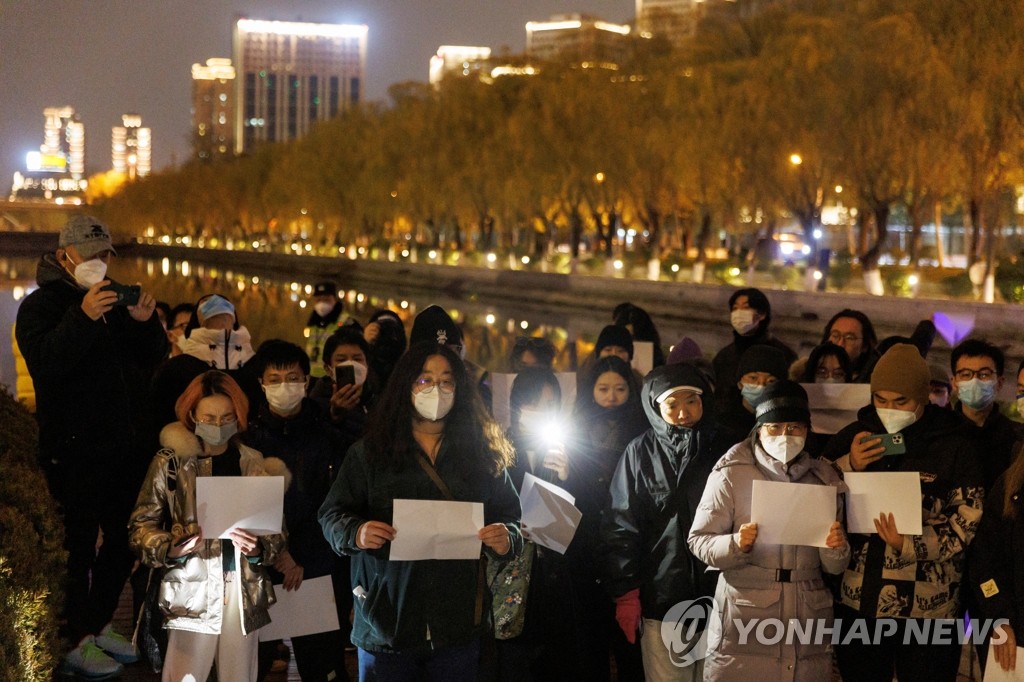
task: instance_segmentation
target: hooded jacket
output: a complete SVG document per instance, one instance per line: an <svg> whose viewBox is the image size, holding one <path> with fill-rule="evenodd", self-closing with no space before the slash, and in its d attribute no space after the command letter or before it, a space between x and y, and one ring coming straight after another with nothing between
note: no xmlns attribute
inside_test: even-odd
<svg viewBox="0 0 1024 682"><path fill-rule="evenodd" d="M842 602L867 617L926 618L951 618L956 616L959 602L959 589L965 567L966 552L978 528L985 494L983 469L979 453L966 437L962 419L950 411L928 404L921 418L903 431L907 454L885 456L869 465L867 471L918 471L921 480L923 535L905 535L902 551L897 552L877 535L850 534L849 541L853 552L850 566L843 575L840 597ZM852 471L849 461L850 444L859 432L886 433L875 409L870 404L859 411L858 420L835 435L824 450L823 457L834 461L845 471Z"/></svg>
<svg viewBox="0 0 1024 682"><path fill-rule="evenodd" d="M813 458L805 451L785 465L765 453L756 433L730 449L713 468L689 536L689 546L695 556L721 572L715 598L722 617L713 619L708 633L708 657L704 663L704 680L792 679L813 682L831 677L832 658L829 643L764 644L751 637L742 642L735 622L756 619L796 619L802 623L833 620L832 595L823 580L822 571L839 575L846 567L851 553L848 544L836 549L787 545L772 545L755 542L750 552L741 552L734 536L742 524L751 522L752 483L757 480L833 486L840 492L845 490L839 472L829 462ZM842 519L843 497L836 495L836 520ZM776 569L790 570L789 581L779 582Z"/></svg>
<svg viewBox="0 0 1024 682"><path fill-rule="evenodd" d="M262 564L272 564L285 545L284 534L260 536L261 553L258 561L241 560L240 553L235 549L235 564L241 579L225 584L221 540L215 538L202 540L196 550L181 559L167 558L172 543L192 533L198 528L195 493L197 476L212 475L212 457L201 457L202 448L198 438L181 423L175 422L164 428L160 435L163 448L153 459L129 521L130 542L147 566L167 568L161 581L158 603L167 620L166 627L206 634L221 634L225 587L240 590L243 634L251 633L270 622L269 608L276 600L272 584ZM263 457L259 452L239 443L242 476L284 475L286 490L290 480L288 469L280 459Z"/></svg>
<svg viewBox="0 0 1024 682"><path fill-rule="evenodd" d="M166 336L155 313L145 323L133 320L125 307L116 306L98 320L89 319L80 306L86 293L60 265L52 253L40 259L37 270L38 289L25 298L18 310L15 336L34 383L40 432L40 455L44 462L57 462L84 456L116 458L132 453L136 444L136 427L142 416L137 408L144 403L143 387L152 370L168 352Z"/></svg>
<svg viewBox="0 0 1024 682"><path fill-rule="evenodd" d="M688 550L687 537L710 471L728 445L716 438L713 391L705 376L692 365L683 363L655 368L645 379L640 399L652 427L629 444L618 464L610 484L610 497L601 522L602 553L600 568L607 591L615 598L639 588L643 617L660 621L671 607L680 601L712 594L715 578L705 573L706 566ZM694 428L668 425L654 399L665 390L682 384L702 389L703 416Z"/></svg>

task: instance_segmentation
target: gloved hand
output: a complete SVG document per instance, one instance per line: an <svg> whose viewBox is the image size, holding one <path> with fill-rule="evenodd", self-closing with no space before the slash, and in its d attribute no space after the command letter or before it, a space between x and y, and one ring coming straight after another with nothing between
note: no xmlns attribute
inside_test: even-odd
<svg viewBox="0 0 1024 682"><path fill-rule="evenodd" d="M630 644L634 644L641 621L641 606L639 589L634 589L616 598L616 610L615 617L627 640Z"/></svg>

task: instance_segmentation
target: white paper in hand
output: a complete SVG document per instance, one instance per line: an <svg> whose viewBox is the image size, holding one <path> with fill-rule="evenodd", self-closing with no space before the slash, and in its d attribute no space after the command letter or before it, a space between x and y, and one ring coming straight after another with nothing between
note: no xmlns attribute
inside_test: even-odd
<svg viewBox="0 0 1024 682"><path fill-rule="evenodd" d="M883 513L893 513L897 531L904 535L920 535L922 531L922 499L919 472L849 472L844 474L844 479L849 489L846 502L848 532L864 534L876 533L874 522Z"/></svg>
<svg viewBox="0 0 1024 682"><path fill-rule="evenodd" d="M984 678L984 682L1024 682L1024 648L1020 647L1016 647L1016 662L1015 669L1010 671L1004 671L995 659L993 646L989 646Z"/></svg>
<svg viewBox="0 0 1024 682"><path fill-rule="evenodd" d="M394 561L406 561L435 559L444 560L479 559L482 544L477 535L484 524L483 504L476 502L395 499L392 524L396 531L396 538L391 542L389 558Z"/></svg>
<svg viewBox="0 0 1024 682"><path fill-rule="evenodd" d="M281 585L275 585L274 589L277 600L270 608L271 623L258 630L260 641L271 641L331 631L339 629L339 623L333 585L330 575L302 581L299 590L288 591Z"/></svg>
<svg viewBox="0 0 1024 682"><path fill-rule="evenodd" d="M574 505L574 497L566 491L531 474L526 472L521 490L522 524L528 531L532 540L537 544L562 554L566 551L572 540L578 527L582 514Z"/></svg>
<svg viewBox="0 0 1024 682"><path fill-rule="evenodd" d="M751 521L757 524L757 544L794 545L825 547L830 526L836 519L836 489L832 486L753 480L751 506Z"/></svg>
<svg viewBox="0 0 1024 682"><path fill-rule="evenodd" d="M284 476L203 476L196 479L197 520L205 539L219 538L228 539L230 530L245 529L256 535L268 535L280 533L283 519L283 500L285 489Z"/></svg>

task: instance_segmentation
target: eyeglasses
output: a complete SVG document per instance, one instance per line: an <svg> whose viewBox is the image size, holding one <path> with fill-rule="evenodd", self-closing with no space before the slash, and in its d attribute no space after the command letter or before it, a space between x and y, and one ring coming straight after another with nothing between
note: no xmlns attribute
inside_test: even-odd
<svg viewBox="0 0 1024 682"><path fill-rule="evenodd" d="M863 338L852 333L841 334L838 330L832 332L828 337L831 342L837 345L844 341L850 343L858 341Z"/></svg>
<svg viewBox="0 0 1024 682"><path fill-rule="evenodd" d="M450 394L454 392L455 388L455 382L449 379L445 379L438 381L428 378L420 378L415 381L413 385L413 392L418 393L428 391L436 386L442 393Z"/></svg>
<svg viewBox="0 0 1024 682"><path fill-rule="evenodd" d="M971 380L976 377L982 381L992 381L997 375L993 369L988 368L984 368L979 370L963 369L957 370L954 375L957 380L965 382Z"/></svg>
<svg viewBox="0 0 1024 682"><path fill-rule="evenodd" d="M830 370L825 367L819 367L815 372L815 376L818 378L825 378L846 379L846 372L841 368L837 368Z"/></svg>
<svg viewBox="0 0 1024 682"><path fill-rule="evenodd" d="M305 376L289 375L286 378L274 377L262 382L264 385L273 386L280 385L285 383L292 384L305 383Z"/></svg>
<svg viewBox="0 0 1024 682"><path fill-rule="evenodd" d="M194 416L195 423L207 424L219 426L233 423L237 421L237 417L233 414L230 414L219 417L209 416L211 415Z"/></svg>
<svg viewBox="0 0 1024 682"><path fill-rule="evenodd" d="M808 429L806 425L801 423L788 423L786 424L765 424L761 427L771 436L788 435L806 435Z"/></svg>

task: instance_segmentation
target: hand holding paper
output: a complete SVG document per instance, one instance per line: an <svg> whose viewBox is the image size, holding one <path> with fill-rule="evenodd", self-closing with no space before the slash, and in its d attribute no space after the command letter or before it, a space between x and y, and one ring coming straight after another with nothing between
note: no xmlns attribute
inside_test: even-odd
<svg viewBox="0 0 1024 682"><path fill-rule="evenodd" d="M393 520L394 532L389 555L391 561L405 561L435 559L476 559L480 557L481 541L479 533L483 526L483 504L476 502L395 499L394 503Z"/></svg>
<svg viewBox="0 0 1024 682"><path fill-rule="evenodd" d="M752 487L751 506L751 521L757 524L758 541L763 544L796 545L826 547L826 539L836 516L836 490L833 486L770 481L755 480Z"/></svg>
<svg viewBox="0 0 1024 682"><path fill-rule="evenodd" d="M920 473L916 472L848 472L843 475L849 490L847 497L847 524L849 532L867 534L880 532L876 525L880 514L891 514L896 530L903 535L920 535L922 531L922 519Z"/></svg>
<svg viewBox="0 0 1024 682"><path fill-rule="evenodd" d="M197 521L207 539L231 539L230 532L236 529L245 529L253 535L269 535L281 532L283 516L284 478L279 476L205 476L196 478Z"/></svg>

